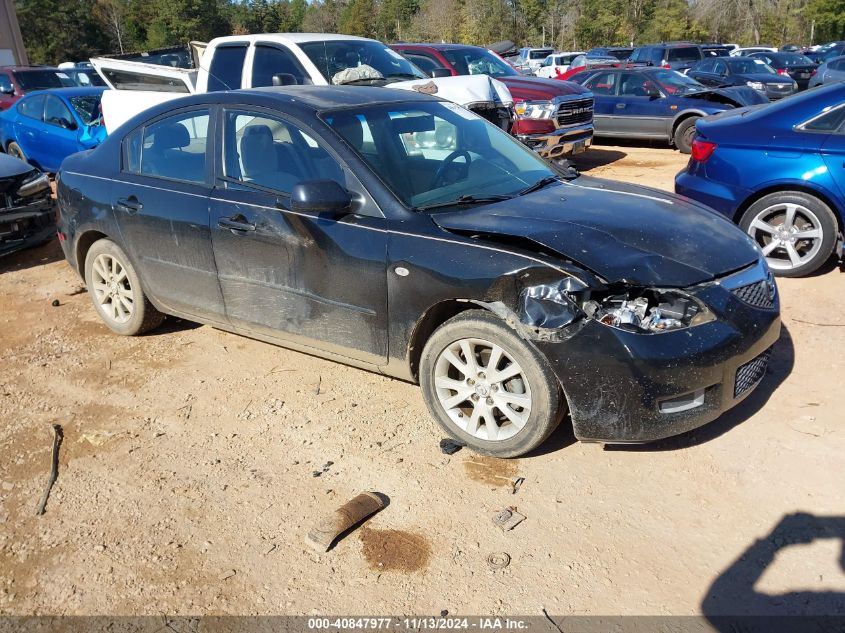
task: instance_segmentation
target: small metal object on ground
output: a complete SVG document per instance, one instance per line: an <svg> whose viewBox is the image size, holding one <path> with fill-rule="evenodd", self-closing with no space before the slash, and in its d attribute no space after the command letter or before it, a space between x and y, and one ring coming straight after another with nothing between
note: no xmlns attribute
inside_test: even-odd
<svg viewBox="0 0 845 633"><path fill-rule="evenodd" d="M450 438L445 438L441 439L439 444L441 452L447 455L451 455L455 453L466 445Z"/></svg>
<svg viewBox="0 0 845 633"><path fill-rule="evenodd" d="M327 552L337 537L371 515L387 506L387 498L379 493L373 492L364 492L355 497L329 515L325 516L315 527L308 532L307 543L320 552Z"/></svg>
<svg viewBox="0 0 845 633"><path fill-rule="evenodd" d="M504 569L510 564L511 558L506 552L495 552L489 554L486 560L489 568L492 570Z"/></svg>
<svg viewBox="0 0 845 633"><path fill-rule="evenodd" d="M517 512L515 507L510 507L497 511L492 514L492 520L495 525L504 531L512 530L513 528L526 519L526 517Z"/></svg>
<svg viewBox="0 0 845 633"><path fill-rule="evenodd" d="M60 306L60 302L58 299L54 299L51 303L52 307L58 307Z"/></svg>
<svg viewBox="0 0 845 633"><path fill-rule="evenodd" d="M518 477L511 480L512 488L512 494L516 494L518 492L525 480L524 477Z"/></svg>
<svg viewBox="0 0 845 633"><path fill-rule="evenodd" d="M51 473L45 490L42 496L36 515L43 515L45 511L50 492L58 476L58 462L59 450L63 436L63 431L61 425L52 424L54 435L51 460Z"/></svg>

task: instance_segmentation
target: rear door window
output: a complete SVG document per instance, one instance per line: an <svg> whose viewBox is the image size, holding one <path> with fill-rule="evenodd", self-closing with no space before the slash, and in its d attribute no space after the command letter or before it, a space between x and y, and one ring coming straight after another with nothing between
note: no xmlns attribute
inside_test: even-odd
<svg viewBox="0 0 845 633"><path fill-rule="evenodd" d="M19 113L29 118L41 121L44 109L45 95L36 95L31 97L23 99L17 107Z"/></svg>
<svg viewBox="0 0 845 633"><path fill-rule="evenodd" d="M601 72L582 84L591 90L596 95L615 95L618 74L609 72Z"/></svg>
<svg viewBox="0 0 845 633"><path fill-rule="evenodd" d="M204 109L179 114L166 118L144 128L141 152L140 174L200 184L206 182L207 141L210 117L209 111Z"/></svg>
<svg viewBox="0 0 845 633"><path fill-rule="evenodd" d="M209 72L207 89L209 92L225 90L235 90L241 88L241 79L247 48L246 44L242 45L218 47L214 51Z"/></svg>
<svg viewBox="0 0 845 633"><path fill-rule="evenodd" d="M291 51L274 46L258 44L255 49L252 73L252 87L273 86L273 75L284 73L292 75L298 85L307 85L312 83L301 65Z"/></svg>

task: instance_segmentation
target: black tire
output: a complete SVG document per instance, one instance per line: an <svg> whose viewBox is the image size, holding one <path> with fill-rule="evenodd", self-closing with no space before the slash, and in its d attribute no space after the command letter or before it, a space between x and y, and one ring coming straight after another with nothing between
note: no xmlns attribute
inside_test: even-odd
<svg viewBox="0 0 845 633"><path fill-rule="evenodd" d="M471 310L460 314L447 321L436 330L425 344L420 361L420 383L425 401L430 413L447 434L464 443L478 453L506 458L520 456L540 446L556 428L566 411L566 403L557 380L547 360L529 343L522 339L497 317L483 310ZM522 392L530 393L530 410L524 425L509 438L498 440L480 438L467 432L452 420L440 401L435 384L435 368L442 353L457 342L467 338L480 339L499 346L518 364L527 383ZM504 424L496 429L507 428L508 423L502 416L501 409L493 408Z"/></svg>
<svg viewBox="0 0 845 633"><path fill-rule="evenodd" d="M126 254L116 243L106 238L96 241L90 248L85 259L84 275L91 299L98 314L105 324L113 331L121 335L130 336L138 335L153 330L163 322L165 316L154 307L144 293L139 277ZM118 322L113 315L108 314L106 305L102 304L96 286L94 264L100 255L115 260L125 272L125 282L120 282L133 294L132 309L124 322Z"/></svg>
<svg viewBox="0 0 845 633"><path fill-rule="evenodd" d="M676 128L673 137L673 141L676 148L683 154L690 154L695 134L695 124L700 117L695 116L682 120Z"/></svg>
<svg viewBox="0 0 845 633"><path fill-rule="evenodd" d="M25 162L29 161L20 146L15 142L13 141L8 144L6 153L11 156L19 159Z"/></svg>
<svg viewBox="0 0 845 633"><path fill-rule="evenodd" d="M762 242L764 233L752 230L752 224L758 215L779 205L790 204L799 205L798 217L810 215L815 216L808 219L810 224L819 228L822 233L818 250L809 260L799 265L787 265L786 251L780 249L766 257L772 271L776 276L787 277L801 277L811 274L824 264L832 255L836 242L838 231L838 225L835 217L829 206L814 196L804 192L794 191L779 191L764 196L751 205L745 212L738 225L762 247L766 245ZM799 243L795 246L806 247L806 243ZM783 260L784 265L779 264L779 260ZM774 255L780 255L777 259Z"/></svg>

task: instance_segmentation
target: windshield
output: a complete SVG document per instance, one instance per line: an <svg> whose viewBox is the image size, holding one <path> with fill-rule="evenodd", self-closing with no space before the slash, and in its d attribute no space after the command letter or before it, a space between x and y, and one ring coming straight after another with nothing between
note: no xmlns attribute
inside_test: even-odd
<svg viewBox="0 0 845 633"><path fill-rule="evenodd" d="M364 40L328 40L324 41L301 43L300 47L315 65L327 81L332 84L366 83L370 85L381 85L398 81L428 78L423 72L401 55L380 42Z"/></svg>
<svg viewBox="0 0 845 633"><path fill-rule="evenodd" d="M652 76L657 83L667 92L674 95L687 94L704 90L704 86L692 78L675 71L665 70L653 72Z"/></svg>
<svg viewBox="0 0 845 633"><path fill-rule="evenodd" d="M558 175L538 156L505 132L458 105L444 102L423 102L367 106L324 113L321 118L358 153L373 171L407 207L421 209L434 205L453 208L472 203L471 198L478 198L477 202L490 202L490 198L513 196L544 178L552 178Z"/></svg>
<svg viewBox="0 0 845 633"><path fill-rule="evenodd" d="M667 51L667 62L683 62L696 61L701 59L700 49L697 47L678 47L676 48L669 48Z"/></svg>
<svg viewBox="0 0 845 633"><path fill-rule="evenodd" d="M58 72L47 70L33 70L31 71L16 71L14 74L17 81L23 91L29 91L64 87L75 85L68 79L69 83L64 84Z"/></svg>
<svg viewBox="0 0 845 633"><path fill-rule="evenodd" d="M553 53L553 49L539 49L530 51L530 59L535 60L539 59L543 59L550 54Z"/></svg>
<svg viewBox="0 0 845 633"><path fill-rule="evenodd" d="M628 59L633 51L633 49L608 49L608 55L612 57L621 61L624 61Z"/></svg>
<svg viewBox="0 0 845 633"><path fill-rule="evenodd" d="M75 96L68 99L74 110L82 121L84 125L88 126L97 121L101 118L100 105L101 95L86 95L84 96Z"/></svg>
<svg viewBox="0 0 845 633"><path fill-rule="evenodd" d="M774 61L784 66L782 67L789 68L799 66L814 66L815 64L807 57L801 54L796 54L792 55L785 55L775 58Z"/></svg>
<svg viewBox="0 0 845 633"><path fill-rule="evenodd" d="M510 76L519 76L518 72L512 67L490 52L484 49L467 48L461 49L441 50L442 54L457 71L461 75L474 75L481 74L495 77Z"/></svg>
<svg viewBox="0 0 845 633"><path fill-rule="evenodd" d="M763 61L758 59L742 59L738 60L725 60L732 74L755 74L759 73L766 74L777 74L774 70Z"/></svg>

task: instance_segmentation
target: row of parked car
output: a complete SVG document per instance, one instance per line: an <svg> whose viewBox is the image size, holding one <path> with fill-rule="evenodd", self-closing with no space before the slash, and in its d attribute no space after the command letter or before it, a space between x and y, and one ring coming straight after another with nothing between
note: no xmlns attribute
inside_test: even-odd
<svg viewBox="0 0 845 633"><path fill-rule="evenodd" d="M95 59L109 88L102 104L110 134L93 150L65 157L56 176L59 239L68 262L84 278L99 317L113 332L131 336L154 329L170 314L420 383L432 417L452 436L481 452L510 458L534 450L568 413L578 439L613 443L649 441L702 426L741 401L761 382L780 329L778 294L772 274L807 274L841 242L842 178L836 141L845 126L845 84L836 84L766 105L764 95L749 86L712 89L666 67L588 69L578 83L527 77L473 47L382 43L343 35L269 34L220 38L207 44L197 71ZM700 108L680 121L693 158L676 185L683 196L590 178L543 159L525 145L546 133L527 124L550 121L547 131L579 126L592 117L591 93L658 101L688 98ZM513 88L516 116L509 131L483 109L477 115L441 98L450 84L496 73ZM45 178L26 165L5 182L16 214L50 196ZM18 117L31 100L43 97L40 124L53 125L62 117L46 116L49 91L27 94L13 108ZM751 169L754 144L768 155L763 168ZM759 106L737 107L743 94L763 100ZM710 106L724 106L722 113L702 121Z"/></svg>

